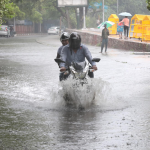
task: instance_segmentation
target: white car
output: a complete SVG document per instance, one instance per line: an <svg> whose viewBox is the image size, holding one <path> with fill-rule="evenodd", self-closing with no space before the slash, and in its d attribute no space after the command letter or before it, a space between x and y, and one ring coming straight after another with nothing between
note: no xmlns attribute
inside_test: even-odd
<svg viewBox="0 0 150 150"><path fill-rule="evenodd" d="M52 27L48 29L48 33L49 35L52 34L59 34L59 29L61 28L57 27Z"/></svg>
<svg viewBox="0 0 150 150"><path fill-rule="evenodd" d="M10 37L10 28L6 25L1 25L0 28L0 36L3 36Z"/></svg>

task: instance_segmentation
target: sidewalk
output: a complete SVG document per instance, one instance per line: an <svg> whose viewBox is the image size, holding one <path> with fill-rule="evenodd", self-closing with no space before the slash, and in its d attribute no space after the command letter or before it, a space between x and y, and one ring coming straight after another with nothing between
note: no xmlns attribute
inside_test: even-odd
<svg viewBox="0 0 150 150"><path fill-rule="evenodd" d="M15 36L24 36L37 35L47 35L47 33L25 33L23 34L15 34Z"/></svg>
<svg viewBox="0 0 150 150"><path fill-rule="evenodd" d="M110 35L109 38L108 47L111 48L127 50L133 51L144 52L150 52L150 42L145 42L147 41L141 42L141 40L137 39L130 39L130 38L126 40L127 39L119 39L119 36L117 35ZM101 31L100 33L98 29L91 28L93 29L86 29L78 30L72 29L68 29L66 30L70 33L73 32L77 32L81 35L82 39L82 42L88 44L94 45L96 46L100 46L101 44Z"/></svg>
<svg viewBox="0 0 150 150"><path fill-rule="evenodd" d="M109 38L108 46L109 48L120 49L135 52L150 52L150 42L145 42L147 41L142 42L138 39L130 39L130 38L126 40L127 39L119 39L119 36L117 35L110 35ZM74 32L78 32L81 35L82 39L82 43L83 43L95 46L101 46L101 31L100 33L98 29L91 28L93 29L84 29L80 30L72 29L66 29L66 31L70 33ZM51 37L47 37L39 40L39 39L36 40L37 42L42 44L49 45L49 38ZM58 37L59 39L59 36Z"/></svg>
<svg viewBox="0 0 150 150"><path fill-rule="evenodd" d="M82 31L90 33L92 33L96 34L101 35L101 31L98 29L94 28L91 28L87 29L84 30L83 28ZM133 41L141 43L141 39L133 38L128 38L129 41ZM109 37L112 37L116 39L119 39L119 35L111 35L111 33ZM150 41L143 41L143 43L145 43L150 44ZM120 40L124 40L126 39L122 39Z"/></svg>

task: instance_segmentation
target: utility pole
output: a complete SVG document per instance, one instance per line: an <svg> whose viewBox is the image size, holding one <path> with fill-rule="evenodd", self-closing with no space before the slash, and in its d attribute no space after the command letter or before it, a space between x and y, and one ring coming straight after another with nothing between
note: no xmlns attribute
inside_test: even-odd
<svg viewBox="0 0 150 150"><path fill-rule="evenodd" d="M67 17L68 28L70 28L70 23L69 19L68 8L66 9Z"/></svg>
<svg viewBox="0 0 150 150"><path fill-rule="evenodd" d="M118 0L117 1L117 16L118 14Z"/></svg>
<svg viewBox="0 0 150 150"><path fill-rule="evenodd" d="M59 35L61 35L62 23L61 19L62 21L62 17L60 17L60 24Z"/></svg>
<svg viewBox="0 0 150 150"><path fill-rule="evenodd" d="M16 27L15 16L14 19L14 31L16 31Z"/></svg>
<svg viewBox="0 0 150 150"><path fill-rule="evenodd" d="M41 32L41 21L40 23L40 34Z"/></svg>
<svg viewBox="0 0 150 150"><path fill-rule="evenodd" d="M80 11L78 7L77 9L77 29L81 28L79 26L79 15Z"/></svg>
<svg viewBox="0 0 150 150"><path fill-rule="evenodd" d="M104 0L103 1L103 23L104 21Z"/></svg>
<svg viewBox="0 0 150 150"><path fill-rule="evenodd" d="M85 7L83 7L83 26L84 30L86 27L85 14Z"/></svg>

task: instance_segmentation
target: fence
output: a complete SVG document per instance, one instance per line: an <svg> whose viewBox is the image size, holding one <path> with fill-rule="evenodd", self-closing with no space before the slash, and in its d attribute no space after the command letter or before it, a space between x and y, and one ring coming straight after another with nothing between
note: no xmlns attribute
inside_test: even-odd
<svg viewBox="0 0 150 150"><path fill-rule="evenodd" d="M34 31L34 29L32 25L27 25L29 26L23 25L16 25L15 28L16 34L22 34L33 33Z"/></svg>

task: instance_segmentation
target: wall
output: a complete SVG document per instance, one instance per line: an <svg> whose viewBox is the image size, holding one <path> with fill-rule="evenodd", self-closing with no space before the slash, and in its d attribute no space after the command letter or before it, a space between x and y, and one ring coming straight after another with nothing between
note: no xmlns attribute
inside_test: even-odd
<svg viewBox="0 0 150 150"><path fill-rule="evenodd" d="M108 47L118 49L128 50L133 51L146 52L150 52L150 43L142 42L137 42L129 39L127 40L122 40L111 37L110 38L109 36ZM101 39L101 35L99 35L95 33L88 33L86 30L86 32L78 30L68 29L65 30L69 32L69 33L74 32L78 32L80 34L82 39L82 43L98 46L100 46L101 42L100 43Z"/></svg>

